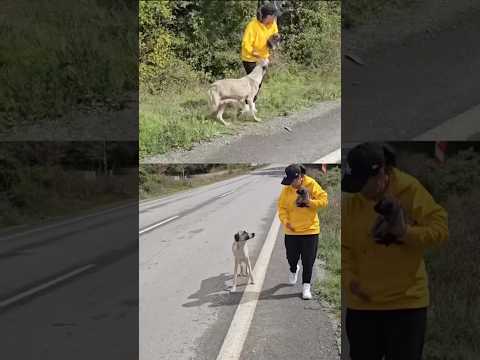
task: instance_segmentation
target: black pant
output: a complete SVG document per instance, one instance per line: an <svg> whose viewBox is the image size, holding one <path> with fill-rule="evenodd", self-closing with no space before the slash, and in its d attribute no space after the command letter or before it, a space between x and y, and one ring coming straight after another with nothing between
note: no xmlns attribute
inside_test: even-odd
<svg viewBox="0 0 480 360"><path fill-rule="evenodd" d="M311 281L313 267L317 254L318 240L319 234L313 235L285 235L286 256L292 273L296 272L299 259L301 255L303 269L302 276L302 283L310 283Z"/></svg>
<svg viewBox="0 0 480 360"><path fill-rule="evenodd" d="M243 61L243 65L247 75L251 73L257 64L256 62L249 62ZM258 91L253 100L253 102L256 102L263 80L263 77L261 82L260 82Z"/></svg>
<svg viewBox="0 0 480 360"><path fill-rule="evenodd" d="M419 309L385 310L357 310L347 309L346 318L346 329L350 347L350 354L351 360L382 360L385 356L385 360L421 360L423 349L426 328L427 308L421 308Z"/></svg>

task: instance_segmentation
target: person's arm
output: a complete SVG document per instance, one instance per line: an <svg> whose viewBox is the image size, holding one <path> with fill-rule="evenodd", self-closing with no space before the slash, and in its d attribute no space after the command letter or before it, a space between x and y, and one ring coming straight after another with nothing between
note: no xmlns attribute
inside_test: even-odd
<svg viewBox="0 0 480 360"><path fill-rule="evenodd" d="M347 201L342 200L341 207L341 218L344 219L341 223L341 284L343 289L349 294L351 294L367 302L371 301L369 295L365 293L359 280L356 267L357 262L353 244L353 236L351 224L347 219L355 215L350 213Z"/></svg>
<svg viewBox="0 0 480 360"><path fill-rule="evenodd" d="M310 197L310 201L309 205L314 208L316 209L320 208L324 208L328 206L328 195L320 186L317 182L314 182L313 191Z"/></svg>
<svg viewBox="0 0 480 360"><path fill-rule="evenodd" d="M285 189L282 189L282 191L279 198L277 206L280 222L285 225L288 223L288 215L285 198Z"/></svg>
<svg viewBox="0 0 480 360"><path fill-rule="evenodd" d="M277 21L275 20L273 24L273 26L274 34L278 34L279 32L278 26L277 25Z"/></svg>
<svg viewBox="0 0 480 360"><path fill-rule="evenodd" d="M345 289L349 289L350 284L352 280L358 281L354 269L355 259L353 250L352 246L351 231L350 232L351 226L347 224L348 210L348 206L346 201L342 201L341 208L341 218L345 221L341 221L341 277L342 285Z"/></svg>
<svg viewBox="0 0 480 360"><path fill-rule="evenodd" d="M408 244L419 245L424 247L437 246L442 244L448 240L448 219L447 212L439 205L435 201L425 188L418 182L414 186L414 191L411 214L415 223L411 225L407 225L406 232L402 240Z"/></svg>
<svg viewBox="0 0 480 360"><path fill-rule="evenodd" d="M242 46L246 52L247 53L255 57L258 57L258 55L254 50L255 35L254 31L253 26L252 24L248 24L246 28L243 37L242 42Z"/></svg>

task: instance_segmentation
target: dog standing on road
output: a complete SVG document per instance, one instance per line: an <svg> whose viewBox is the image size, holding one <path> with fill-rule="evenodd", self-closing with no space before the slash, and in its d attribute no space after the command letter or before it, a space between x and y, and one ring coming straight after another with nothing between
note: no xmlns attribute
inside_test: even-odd
<svg viewBox="0 0 480 360"><path fill-rule="evenodd" d="M213 83L208 90L209 96L209 102L212 113L212 115L216 115L216 118L226 126L230 125L223 118L223 112L228 104L235 104L239 107L243 108L246 100L253 118L258 122L262 120L256 116L253 100L259 89L259 86L266 72L268 65L268 61L263 61L258 64L251 73L239 79L227 79L219 80Z"/></svg>
<svg viewBox="0 0 480 360"><path fill-rule="evenodd" d="M234 236L234 241L232 245L232 250L234 257L234 266L233 285L230 292L235 292L237 284L237 276L247 276L247 282L250 278L250 283L253 284L254 282L251 264L248 251L247 240L255 237L255 233L249 233L245 231L238 231ZM240 267L240 273L238 272Z"/></svg>

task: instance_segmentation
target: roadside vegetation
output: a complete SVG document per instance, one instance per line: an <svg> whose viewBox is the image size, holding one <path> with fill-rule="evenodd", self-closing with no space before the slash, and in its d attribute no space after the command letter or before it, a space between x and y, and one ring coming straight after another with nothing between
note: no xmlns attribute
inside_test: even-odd
<svg viewBox="0 0 480 360"><path fill-rule="evenodd" d="M259 166L244 164L141 164L139 172L140 176L139 180L139 195L141 200L164 196L170 194L206 185L245 174Z"/></svg>
<svg viewBox="0 0 480 360"><path fill-rule="evenodd" d="M478 340L480 333L480 310L478 306L480 302L480 268L478 264L480 257L480 246L478 240L480 229L478 214L480 210L480 164L479 143L474 148L461 150L448 156L445 164L440 164L430 156L420 153L407 153L399 159L401 168L418 178L431 193L436 200L447 210L449 219L449 239L447 244L441 248L429 251L426 256L426 263L429 280L431 303L429 310L424 356L425 360L454 359L480 359L480 348ZM455 146L454 142L448 146Z"/></svg>
<svg viewBox="0 0 480 360"><path fill-rule="evenodd" d="M136 4L125 0L113 1L88 0L69 2L58 0L44 0L30 1L20 0L3 3L0 18L0 32L2 39L0 47L0 100L0 131L4 131L24 123L40 124L47 121L58 120L67 113L76 110L89 112L93 109L111 111L122 109L125 105L127 93L136 91L138 82L137 47Z"/></svg>
<svg viewBox="0 0 480 360"><path fill-rule="evenodd" d="M196 143L219 135L235 133L251 121L248 117L235 117L234 111L227 111L224 117L233 123L229 129L210 117L206 91L210 82L227 77L240 77L245 75L239 54L243 29L256 13L257 1L231 1L189 0L179 1L170 0L166 1L140 1L140 157L164 153L174 149L189 149ZM285 39L283 46L274 56L258 100L259 117L265 120L277 115L286 115L323 100L339 99L340 92L340 1L292 1L282 1L284 12L278 20L279 29Z"/></svg>
<svg viewBox="0 0 480 360"><path fill-rule="evenodd" d="M76 143L36 142L22 143L0 143L0 228L7 228L19 225L31 225L61 217L67 217L87 212L116 203L136 200L138 195L137 143Z"/></svg>
<svg viewBox="0 0 480 360"><path fill-rule="evenodd" d="M318 251L317 257L324 274L317 283L314 288L317 294L331 306L331 312L340 320L341 264L341 248L340 244L341 238L341 222L340 199L341 194L340 187L341 172L339 166L335 165L330 165L325 175L318 170L309 169L308 174L316 179L319 184L328 194L329 200L329 204L327 208L319 210L320 226L321 226Z"/></svg>

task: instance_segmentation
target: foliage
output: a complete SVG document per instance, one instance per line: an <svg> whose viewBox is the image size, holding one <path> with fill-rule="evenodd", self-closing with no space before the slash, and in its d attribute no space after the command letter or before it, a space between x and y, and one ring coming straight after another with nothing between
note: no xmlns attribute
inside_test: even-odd
<svg viewBox="0 0 480 360"><path fill-rule="evenodd" d="M89 0L73 2L39 0L23 4L20 0L14 5L2 7L0 18L0 32L3 41L0 46L0 113L2 117L2 126L12 126L23 120L38 121L48 118L55 118L75 108L96 105L99 101L113 108L121 107L121 102L112 98L135 89L138 82L136 70L137 66L136 21L136 9L127 1L111 1Z"/></svg>
<svg viewBox="0 0 480 360"><path fill-rule="evenodd" d="M140 1L140 76L142 89L151 93L159 93L176 86L181 88L190 81L210 81L220 77L224 77L240 67L240 48L243 30L247 24L256 14L257 2L245 0L238 1L200 0L167 0L165 1ZM279 29L285 39L284 49L289 62L325 69L339 68L340 56L340 1L298 1L288 0L278 2L283 5L283 15L278 19Z"/></svg>

